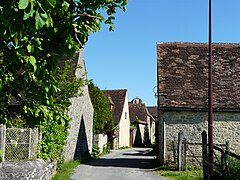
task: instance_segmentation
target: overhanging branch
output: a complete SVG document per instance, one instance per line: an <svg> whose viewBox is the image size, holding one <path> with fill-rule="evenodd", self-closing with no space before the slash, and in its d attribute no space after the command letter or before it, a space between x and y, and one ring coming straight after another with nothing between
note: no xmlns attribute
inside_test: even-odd
<svg viewBox="0 0 240 180"><path fill-rule="evenodd" d="M105 20L103 18L96 16L88 14L78 14L79 16L86 17L94 18L102 20Z"/></svg>

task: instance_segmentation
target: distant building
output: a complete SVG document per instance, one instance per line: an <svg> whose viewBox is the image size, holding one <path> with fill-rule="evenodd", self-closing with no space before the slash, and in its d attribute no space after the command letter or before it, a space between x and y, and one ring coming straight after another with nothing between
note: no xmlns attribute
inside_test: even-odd
<svg viewBox="0 0 240 180"><path fill-rule="evenodd" d="M113 115L114 123L115 124L114 131L114 136L115 136L112 142L112 148L117 149L121 147L129 147L129 138L130 120L129 116L128 97L128 91L125 89L120 89L118 90L105 90L103 91L109 98Z"/></svg>
<svg viewBox="0 0 240 180"><path fill-rule="evenodd" d="M155 133L155 120L148 111L148 110L145 105L140 98L135 98L130 102L129 102L130 122L131 122L130 135L130 145L133 146L139 147L143 146L147 146L153 143L154 143L155 139L154 135Z"/></svg>

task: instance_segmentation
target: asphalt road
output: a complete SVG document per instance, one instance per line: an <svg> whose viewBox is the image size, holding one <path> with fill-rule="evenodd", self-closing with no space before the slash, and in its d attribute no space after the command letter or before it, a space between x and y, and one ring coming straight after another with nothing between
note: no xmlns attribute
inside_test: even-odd
<svg viewBox="0 0 240 180"><path fill-rule="evenodd" d="M151 151L151 148L130 148L132 149L118 150L114 150L109 154L103 156L99 159L93 160L85 164L82 164L76 168L74 175L71 178L71 180L162 180L166 179L160 176L158 173L154 172L156 166L154 162L154 157Z"/></svg>

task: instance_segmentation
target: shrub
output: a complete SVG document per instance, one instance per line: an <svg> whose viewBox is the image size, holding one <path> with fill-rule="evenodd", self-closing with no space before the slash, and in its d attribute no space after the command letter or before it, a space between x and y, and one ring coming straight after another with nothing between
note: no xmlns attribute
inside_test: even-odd
<svg viewBox="0 0 240 180"><path fill-rule="evenodd" d="M240 160L236 159L230 158L228 163L229 167L229 171L230 175L229 179L240 180Z"/></svg>
<svg viewBox="0 0 240 180"><path fill-rule="evenodd" d="M103 150L102 154L109 154L110 153L111 145L109 141L108 143L103 146Z"/></svg>
<svg viewBox="0 0 240 180"><path fill-rule="evenodd" d="M93 144L92 149L91 157L95 159L98 159L100 156L100 148L95 144Z"/></svg>

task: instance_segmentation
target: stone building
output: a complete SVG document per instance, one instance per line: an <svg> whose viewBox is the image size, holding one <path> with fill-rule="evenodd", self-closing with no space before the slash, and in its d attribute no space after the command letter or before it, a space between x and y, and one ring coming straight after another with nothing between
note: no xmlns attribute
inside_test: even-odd
<svg viewBox="0 0 240 180"><path fill-rule="evenodd" d="M172 141L177 139L177 135L179 131L183 131L188 141L195 142L201 142L201 132L208 129L208 44L202 43L157 43L157 63L158 95L158 132L157 139L159 143L159 153L160 163L162 164L168 160L173 160L173 152ZM213 44L213 97L214 119L214 144L222 144L230 140L230 150L236 153L240 153L240 77L240 44L226 44Z"/></svg>
<svg viewBox="0 0 240 180"><path fill-rule="evenodd" d="M83 92L83 96L77 97L72 98L71 101L72 104L69 109L69 114L72 119L70 123L69 134L67 140L67 142L64 148L64 161L66 162L83 156L89 153L91 153L92 148L93 130L93 107L90 98L88 89L88 85L87 84L83 87L82 88ZM83 49L76 53L77 54L76 58L72 59L76 66L80 66L82 68L77 68L75 74L77 77L87 79L86 73L86 69L84 61L84 53Z"/></svg>
<svg viewBox="0 0 240 180"><path fill-rule="evenodd" d="M147 108L140 98L135 98L127 105L129 105L130 123L131 121L130 134L130 146L140 147L143 146L147 146L151 145L154 140L155 120L150 113L149 113Z"/></svg>
<svg viewBox="0 0 240 180"><path fill-rule="evenodd" d="M156 133L155 135L156 127L157 111L158 107L157 109L157 106L147 106L148 115L149 115L151 119L150 124L150 138L151 144L156 144Z"/></svg>

